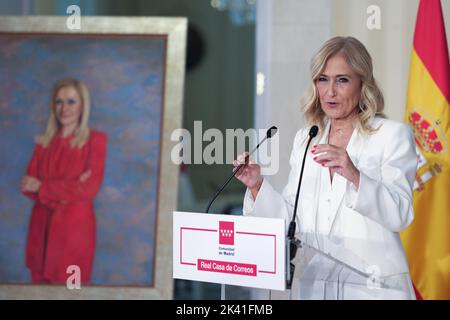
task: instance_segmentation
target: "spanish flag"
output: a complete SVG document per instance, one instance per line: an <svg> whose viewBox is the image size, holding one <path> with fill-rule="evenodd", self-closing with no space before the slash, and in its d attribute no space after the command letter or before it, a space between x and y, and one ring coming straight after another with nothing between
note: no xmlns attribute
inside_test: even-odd
<svg viewBox="0 0 450 320"><path fill-rule="evenodd" d="M450 129L450 72L449 57L441 5L440 0L420 0L416 23L413 48L411 56L410 71L405 119L411 126L415 135L418 152L420 156L414 189L414 204L415 218L411 226L406 229L401 235L410 267L411 274L418 298L429 299L450 299L450 156L449 151Z"/></svg>

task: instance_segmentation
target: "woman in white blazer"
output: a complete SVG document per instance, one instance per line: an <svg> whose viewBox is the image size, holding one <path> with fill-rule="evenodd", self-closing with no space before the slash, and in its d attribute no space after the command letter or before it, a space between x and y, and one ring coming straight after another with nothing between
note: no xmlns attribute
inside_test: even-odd
<svg viewBox="0 0 450 320"><path fill-rule="evenodd" d="M363 272L374 272L387 285L351 284L358 282L348 280L335 298L352 299L415 299L414 292L409 275L408 266L399 235L413 220L412 191L417 164L414 136L406 124L385 119L383 115L384 100L373 76L372 60L364 45L353 37L336 37L327 41L312 59L311 68L312 85L306 97L303 107L305 117L309 124L319 126L319 134L312 142L313 147L307 153L297 215L298 236L303 237L307 235L317 239L335 239L334 244L342 254L335 254L338 259L348 263ZM309 127L298 131L294 141L290 161L291 169L287 185L280 195L261 174L260 167L251 161L235 176L247 186L243 209L245 215L283 218L288 222L292 217L302 160L308 139ZM318 278L300 284L300 299L324 299L324 287L328 284ZM330 267L324 259L317 256L308 263L316 275ZM235 167L245 158L243 154L234 162Z"/></svg>

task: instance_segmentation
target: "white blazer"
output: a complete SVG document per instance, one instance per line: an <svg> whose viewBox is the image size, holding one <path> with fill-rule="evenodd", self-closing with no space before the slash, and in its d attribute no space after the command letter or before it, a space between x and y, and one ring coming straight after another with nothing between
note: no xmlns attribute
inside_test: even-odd
<svg viewBox="0 0 450 320"><path fill-rule="evenodd" d="M409 275L409 270L402 244L398 233L409 225L413 219L412 192L418 158L415 149L414 135L406 124L381 118L375 118L371 124L373 128L378 128L377 132L365 136L355 129L347 146L347 153L360 172L360 183L359 190L350 182L338 174L334 175L330 192L324 192L325 179L329 179L329 169L321 166L312 159L313 155L308 150L304 171L297 214L297 231L304 233L321 233L326 235L342 237L349 240L340 244L367 264L377 268L380 276L403 274L403 294L399 298L415 298ZM287 226L292 217L302 160L308 138L309 127L298 131L295 137L290 160L291 169L288 182L280 196L265 178L255 201L248 189L245 196L243 207L244 215L285 218ZM315 137L310 145L327 143L330 126L329 120L321 137ZM328 208L324 214L322 209L320 220L318 208ZM381 294L376 297L389 298L389 293ZM328 207L319 204L324 201L328 201ZM364 245L365 241L372 243L370 248Z"/></svg>

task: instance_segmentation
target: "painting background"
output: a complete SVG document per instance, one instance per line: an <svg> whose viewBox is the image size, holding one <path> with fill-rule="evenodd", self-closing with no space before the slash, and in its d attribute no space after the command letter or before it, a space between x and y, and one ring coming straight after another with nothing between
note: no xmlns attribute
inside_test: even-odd
<svg viewBox="0 0 450 320"><path fill-rule="evenodd" d="M94 285L149 286L154 285L154 273L158 187L162 114L163 103L166 42L165 37L77 36L34 36L0 35L0 216L0 283L30 283L30 275L24 264L26 239L32 203L20 193L20 180L24 173L34 147L34 137L44 130L48 116L49 100L52 85L58 80L65 77L76 77L86 82L91 92L91 127L107 133L109 139L104 181L101 189L95 200L97 224L97 241L92 280Z"/></svg>

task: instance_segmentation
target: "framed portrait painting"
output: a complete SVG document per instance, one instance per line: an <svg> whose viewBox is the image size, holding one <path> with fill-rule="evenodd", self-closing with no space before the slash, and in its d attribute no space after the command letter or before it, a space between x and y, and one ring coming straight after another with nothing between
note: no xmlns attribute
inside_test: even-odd
<svg viewBox="0 0 450 320"><path fill-rule="evenodd" d="M178 178L178 167L170 160L170 133L181 126L186 44L187 19L182 18L130 17L83 17L77 29L68 28L66 17L4 17L0 18L0 172L0 299L171 299L173 295L172 262L172 211L176 209ZM57 82L66 78L82 80L90 94L89 129L104 133L107 139L102 182L92 201L95 213L95 247L89 281L79 287L69 286L75 274L71 268L67 270L67 283L40 282L35 280L26 264L27 254L34 243L29 240L35 201L25 196L21 189L21 182L29 168L33 153L48 125L50 114L56 103L52 90ZM68 166L67 159L61 158L50 166ZM86 222L79 220L72 227ZM44 241L51 241L47 233Z"/></svg>

